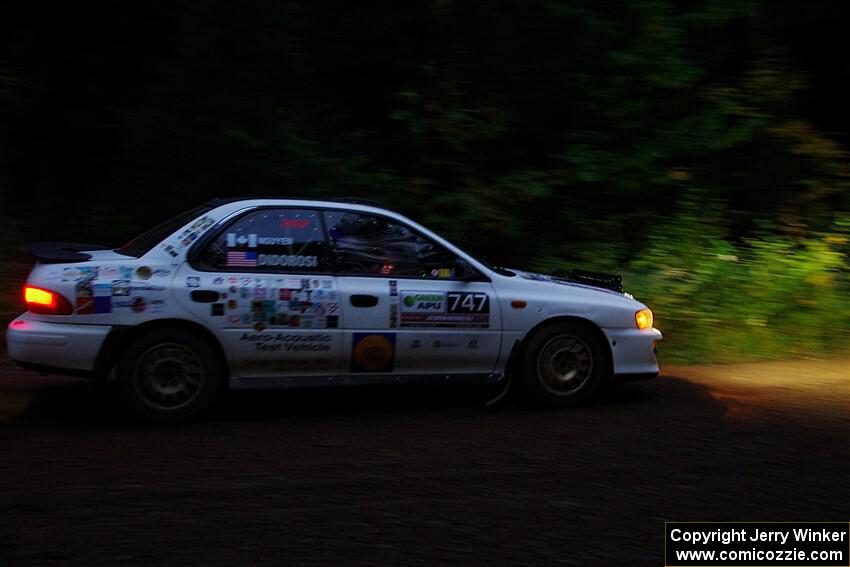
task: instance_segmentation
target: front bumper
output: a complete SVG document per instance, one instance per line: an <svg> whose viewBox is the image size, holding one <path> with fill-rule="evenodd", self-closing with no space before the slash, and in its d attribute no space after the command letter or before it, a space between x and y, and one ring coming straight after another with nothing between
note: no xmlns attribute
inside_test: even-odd
<svg viewBox="0 0 850 567"><path fill-rule="evenodd" d="M635 329L601 329L608 339L608 343L611 350L615 375L657 375L659 371L655 350L655 343L663 339L661 332L656 329L643 330Z"/></svg>
<svg viewBox="0 0 850 567"><path fill-rule="evenodd" d="M7 329L7 349L9 357L25 366L39 368L49 368L59 372L63 370L82 372L93 372L98 354L104 341L111 330L111 326L53 323L33 320L28 312L11 321Z"/></svg>

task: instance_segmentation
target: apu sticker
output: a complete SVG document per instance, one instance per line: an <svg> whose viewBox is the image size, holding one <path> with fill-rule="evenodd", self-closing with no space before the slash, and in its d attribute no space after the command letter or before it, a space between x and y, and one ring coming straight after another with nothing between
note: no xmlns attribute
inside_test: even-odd
<svg viewBox="0 0 850 567"><path fill-rule="evenodd" d="M419 313L443 313L445 310L445 293L441 292L402 292L401 297L401 306L402 312Z"/></svg>
<svg viewBox="0 0 850 567"><path fill-rule="evenodd" d="M400 295L401 313L401 327L458 327L485 328L489 326L489 297L486 293L464 292L436 292L402 291Z"/></svg>

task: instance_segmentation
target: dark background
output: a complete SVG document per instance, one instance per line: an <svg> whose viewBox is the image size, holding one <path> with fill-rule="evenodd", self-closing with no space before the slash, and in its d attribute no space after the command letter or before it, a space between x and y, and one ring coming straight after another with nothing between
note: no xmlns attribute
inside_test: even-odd
<svg viewBox="0 0 850 567"><path fill-rule="evenodd" d="M16 3L0 7L0 124L0 243L7 272L25 273L24 242L45 239L120 244L163 219L216 195L355 196L381 200L476 253L502 264L545 271L573 266L624 273L627 288L656 309L660 326L671 335L675 360L710 360L831 350L847 342L847 278L850 115L844 107L850 93L845 30L848 9L835 2L641 1L628 3L585 1L480 2L439 1L391 3L294 2ZM718 324L742 331L711 339ZM7 297L5 310L18 310Z"/></svg>

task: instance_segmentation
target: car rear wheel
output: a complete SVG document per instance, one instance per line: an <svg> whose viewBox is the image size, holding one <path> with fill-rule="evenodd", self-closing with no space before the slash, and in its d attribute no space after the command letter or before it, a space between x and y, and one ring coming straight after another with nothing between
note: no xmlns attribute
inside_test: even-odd
<svg viewBox="0 0 850 567"><path fill-rule="evenodd" d="M562 322L550 325L533 335L526 346L523 362L523 382L526 391L535 402L552 407L560 407L574 405L588 400L596 392L608 372L606 359L603 354L603 346L598 339L585 325L571 322Z"/></svg>
<svg viewBox="0 0 850 567"><path fill-rule="evenodd" d="M170 423L186 421L196 417L211 406L219 389L221 375L213 349L200 338L182 330L157 330L144 335L131 343L121 358L118 369L120 395L125 405L135 417L149 422Z"/></svg>

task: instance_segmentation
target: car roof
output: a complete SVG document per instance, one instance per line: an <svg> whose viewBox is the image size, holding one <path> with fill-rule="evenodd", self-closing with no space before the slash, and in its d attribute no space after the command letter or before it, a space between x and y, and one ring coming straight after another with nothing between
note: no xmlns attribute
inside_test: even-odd
<svg viewBox="0 0 850 567"><path fill-rule="evenodd" d="M374 200L350 197L328 198L323 199L294 197L288 196L248 195L250 196L230 197L222 198L218 197L211 199L205 204L212 207L217 207L226 204L244 201L270 200L275 201L301 202L302 203L307 202L318 205L331 206L336 206L342 204L360 205L370 207L388 210L382 202Z"/></svg>

